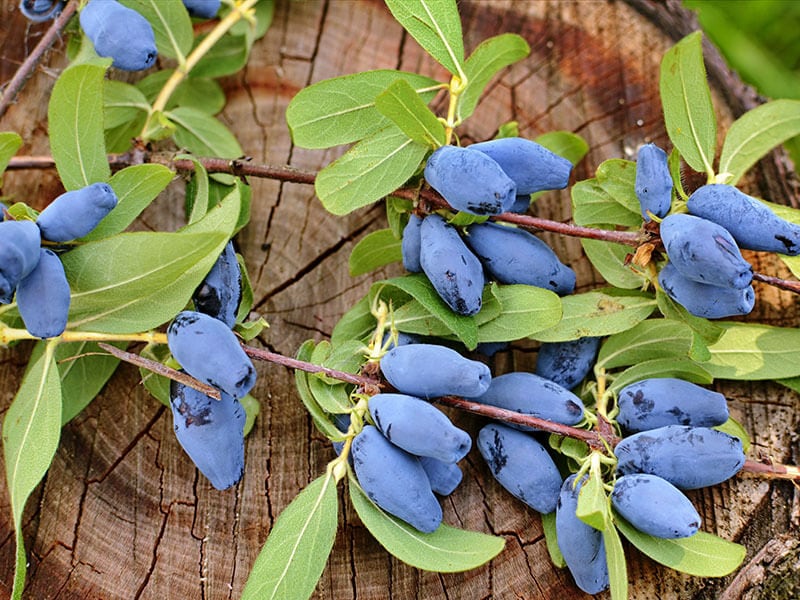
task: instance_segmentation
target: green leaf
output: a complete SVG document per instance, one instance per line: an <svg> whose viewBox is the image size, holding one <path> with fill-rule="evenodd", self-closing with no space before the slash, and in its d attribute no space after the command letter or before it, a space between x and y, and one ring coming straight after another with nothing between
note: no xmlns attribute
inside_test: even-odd
<svg viewBox="0 0 800 600"><path fill-rule="evenodd" d="M532 335L539 331L553 327L561 320L562 314L561 300L558 295L549 290L529 285L516 284L493 286L493 293L500 303L502 310L499 315L478 327L478 342L501 342L518 340Z"/></svg>
<svg viewBox="0 0 800 600"><path fill-rule="evenodd" d="M372 314L370 308L370 300L369 296L365 296L360 300L349 310L342 316L333 329L331 336L331 343L335 345L347 340L354 340L365 341L370 337L376 326L376 319Z"/></svg>
<svg viewBox="0 0 800 600"><path fill-rule="evenodd" d="M335 384L330 381L324 381L313 373L307 377L308 388L317 404L327 413L347 413L351 407L349 400L349 391L353 387L342 383ZM331 353L331 346L329 342L321 341L313 350L309 362L319 365L325 365Z"/></svg>
<svg viewBox="0 0 800 600"><path fill-rule="evenodd" d="M401 239L404 228L408 222L410 213L413 207L413 203L409 200L404 199L393 196L388 196L385 201L386 215L389 227L397 239Z"/></svg>
<svg viewBox="0 0 800 600"><path fill-rule="evenodd" d="M657 299L660 312L668 319L683 322L690 327L707 344L712 344L719 340L720 336L724 333L724 329L716 323L703 318L692 315L682 306L674 301L662 291L658 289L657 294Z"/></svg>
<svg viewBox="0 0 800 600"><path fill-rule="evenodd" d="M562 302L563 316L561 321L553 327L536 333L530 336L533 339L544 342L568 341L586 337L600 337L628 330L648 317L656 309L656 301L652 297L644 295L617 296L597 291L563 297Z"/></svg>
<svg viewBox="0 0 800 600"><path fill-rule="evenodd" d="M188 106L209 114L217 114L224 106L226 101L225 94L220 85L211 79L193 76L184 79L174 91L165 107L168 110L178 106ZM135 85L145 96L149 103L153 103L173 73L174 69L163 69L150 74L139 81Z"/></svg>
<svg viewBox="0 0 800 600"><path fill-rule="evenodd" d="M309 413L317 429L329 439L341 439L341 433L329 419L317 402L309 387L310 375L298 369L295 369L295 385L301 400ZM308 340L299 347L297 354L297 359L303 361L310 362L311 356L315 347L313 340Z"/></svg>
<svg viewBox="0 0 800 600"><path fill-rule="evenodd" d="M370 298L378 295L382 298L391 298L391 294L400 291L406 298L410 296L419 302L432 315L444 324L448 331L457 337L470 349L474 349L477 344L477 325L474 317L468 317L456 314L443 302L424 274L415 274L377 282L372 287L370 291Z"/></svg>
<svg viewBox="0 0 800 600"><path fill-rule="evenodd" d="M162 165L154 164L142 164L124 168L113 175L109 183L117 195L119 204L82 240L89 241L104 238L124 231L136 218L167 186L175 175L173 171Z"/></svg>
<svg viewBox="0 0 800 600"><path fill-rule="evenodd" d="M747 112L734 122L728 130L722 148L719 166L720 174L731 174L726 183L735 185L748 169L775 147L800 133L800 100L780 99L766 103Z"/></svg>
<svg viewBox="0 0 800 600"><path fill-rule="evenodd" d="M140 111L135 118L117 127L105 131L105 140L107 153L123 153L131 149L133 139L139 136L145 124L146 118L146 114Z"/></svg>
<svg viewBox="0 0 800 600"><path fill-rule="evenodd" d="M664 113L666 129L671 141L677 148L688 165L697 171L713 175L713 163L716 147L716 121L706 76L702 50L702 34L698 31L687 36L666 53L661 63L660 78L660 92Z"/></svg>
<svg viewBox="0 0 800 600"><path fill-rule="evenodd" d="M246 418L243 430L243 434L247 436L253 428L255 420L260 412L261 405L259 401L251 395L247 394L239 400L245 410Z"/></svg>
<svg viewBox="0 0 800 600"><path fill-rule="evenodd" d="M425 103L433 99L440 84L436 80L412 73L392 70L374 70L325 80L304 88L293 97L286 110L286 118L294 143L305 148L323 148L355 142L387 127L391 122L375 108L375 99L394 81L403 80L409 83Z"/></svg>
<svg viewBox="0 0 800 600"><path fill-rule="evenodd" d="M403 26L428 54L454 75L459 76L463 73L464 54L462 30L460 18L455 0L386 0L387 6L397 21Z"/></svg>
<svg viewBox="0 0 800 600"><path fill-rule="evenodd" d="M375 98L376 110L389 119L410 138L419 144L431 147L435 149L446 143L445 129L443 124L430 109L406 80L398 79L388 86L389 87Z"/></svg>
<svg viewBox="0 0 800 600"><path fill-rule="evenodd" d="M215 43L209 51L200 60L192 71L193 77L216 78L231 75L241 70L247 62L250 49L250 44L247 36L241 36L227 34ZM206 36L198 36L197 44L201 43Z"/></svg>
<svg viewBox="0 0 800 600"><path fill-rule="evenodd" d="M583 137L568 131L552 131L538 136L534 141L571 162L573 166L578 164L588 152L589 146Z"/></svg>
<svg viewBox="0 0 800 600"><path fill-rule="evenodd" d="M620 532L640 551L657 562L680 572L701 577L720 577L730 574L739 567L745 556L746 550L744 546L727 541L717 536L700 531L688 538L670 539L656 538L640 532L621 517L618 513L614 512L614 519Z"/></svg>
<svg viewBox="0 0 800 600"><path fill-rule="evenodd" d="M379 543L390 553L405 563L419 569L444 573L466 571L487 563L501 552L505 544L504 538L470 531L461 530L442 524L432 533L422 533L406 523L384 512L371 501L357 482L354 476L350 474L348 487L352 504L363 523Z"/></svg>
<svg viewBox="0 0 800 600"><path fill-rule="evenodd" d="M229 239L239 213L239 193L233 191L223 203L208 213L204 219L175 233L156 232L125 233L98 241L84 244L61 256L72 292L69 328L110 333L129 333L143 331L160 325L182 310L196 288L211 268Z"/></svg>
<svg viewBox="0 0 800 600"><path fill-rule="evenodd" d="M338 521L338 498L333 474L329 471L310 484L285 508L276 521L251 570L241 596L242 600L305 600L311 596L324 569L334 543Z"/></svg>
<svg viewBox="0 0 800 600"><path fill-rule="evenodd" d="M171 380L165 376L159 375L140 366L139 370L142 382L149 393L166 407L170 407L170 390ZM164 363L171 359L171 354L167 345L161 344L148 344L140 351L140 356L157 362Z"/></svg>
<svg viewBox="0 0 800 600"><path fill-rule="evenodd" d="M599 469L592 468L590 476L582 486L579 493L576 514L580 520L594 528L602 531L609 527L611 519L609 501L604 490L602 476Z"/></svg>
<svg viewBox="0 0 800 600"><path fill-rule="evenodd" d="M640 289L646 280L646 276L631 265L625 265L626 257L634 251L631 247L602 240L581 239L581 243L587 256L592 264L609 284L624 289Z"/></svg>
<svg viewBox="0 0 800 600"><path fill-rule="evenodd" d="M68 190L75 190L96 182L107 181L111 175L106 154L102 120L103 106L103 89L106 67L89 64L81 64L70 67L61 73L53 88L48 106L48 118L51 152L64 187Z"/></svg>
<svg viewBox="0 0 800 600"><path fill-rule="evenodd" d="M315 191L326 209L334 215L343 215L374 202L387 195L402 185L416 172L428 150L426 146L415 143L396 127L390 126L371 135L358 143L342 156L319 172L315 184Z"/></svg>
<svg viewBox="0 0 800 600"><path fill-rule="evenodd" d="M349 259L349 269L351 277L364 274L390 263L402 260L401 240L397 239L390 229L382 229L368 234L358 242L351 252Z"/></svg>
<svg viewBox="0 0 800 600"><path fill-rule="evenodd" d="M402 332L426 336L431 336L454 339L450 326L441 320L438 316L417 300L413 299L401 304L401 298L392 295L391 299L395 308L393 312L393 322L396 328ZM474 321L474 325L478 327L500 316L502 309L500 303L492 292L497 286L489 288L484 288L482 299L482 308L476 315L468 317L458 317L465 320L463 324L471 330L473 325L467 321Z"/></svg>
<svg viewBox="0 0 800 600"><path fill-rule="evenodd" d="M780 379L795 377L800 375L800 329L780 327L751 323L718 322L725 330L719 341L709 347L712 356L704 366L716 379L757 380Z"/></svg>
<svg viewBox="0 0 800 600"><path fill-rule="evenodd" d="M209 156L227 158L235 158L243 156L243 152L239 143L229 129L214 117L196 109L183 106L166 112L167 116L175 125L175 140L178 145L199 156Z"/></svg>
<svg viewBox="0 0 800 600"><path fill-rule="evenodd" d="M192 26L188 13L182 3L159 0L120 0L121 3L131 8L146 18L152 26L158 52L162 56L180 59L186 56L191 50L194 37Z"/></svg>
<svg viewBox="0 0 800 600"><path fill-rule="evenodd" d="M542 525L548 552L552 563L558 568L566 568L566 562L558 546L555 522L555 510L553 512L541 515Z"/></svg>
<svg viewBox="0 0 800 600"><path fill-rule="evenodd" d="M21 597L25 581L26 567L26 557L22 532L22 515L28 498L43 477L50 465L59 441L61 425L61 393L58 369L54 359L54 354L57 342L39 342L46 345L38 360L29 363L19 389L7 411L3 423L3 445L7 484L15 530L16 558L12 597L16 600Z"/></svg>
<svg viewBox="0 0 800 600"><path fill-rule="evenodd" d="M61 420L63 426L80 413L97 395L113 374L119 363L119 359L105 352L94 342L72 342L59 344L55 352L55 359L58 365L59 378L61 382L62 404ZM122 349L126 347L126 343L115 342L114 345Z"/></svg>
<svg viewBox="0 0 800 600"><path fill-rule="evenodd" d="M484 90L494 76L504 68L530 55L530 48L526 40L517 34L506 33L486 39L478 45L467 59L464 65L464 69L468 83L461 95L459 100L458 111L462 120L467 118L473 113Z"/></svg>
<svg viewBox="0 0 800 600"><path fill-rule="evenodd" d="M573 219L576 224L584 226L607 224L619 225L631 228L640 228L642 221L639 202L634 193L635 173L635 163L620 159L611 159L604 162L598 167L595 178L578 182L571 190L573 210Z"/></svg>
<svg viewBox="0 0 800 600"><path fill-rule="evenodd" d="M608 525L602 532L609 575L609 585L612 600L628 600L628 582L626 560L623 547L618 533L613 524L609 523Z"/></svg>
<svg viewBox="0 0 800 600"><path fill-rule="evenodd" d="M628 385L644 379L672 377L700 384L709 384L713 382L713 377L703 366L688 358L669 357L647 360L629 367L614 377L613 383L608 387L613 391L617 392Z"/></svg>
<svg viewBox="0 0 800 600"><path fill-rule="evenodd" d="M141 114L147 114L150 108L150 104L138 88L130 84L113 80L106 80L103 85L103 127L107 130L121 126L134 119Z"/></svg>
<svg viewBox="0 0 800 600"><path fill-rule="evenodd" d="M200 161L190 155L180 155L176 158L185 158L191 160L194 164L194 171L186 189L186 203L187 222L191 224L202 218L208 211L211 205L209 196L210 194L210 185L207 171Z"/></svg>
<svg viewBox="0 0 800 600"><path fill-rule="evenodd" d="M17 134L13 132L0 132L0 183L2 183L2 175L8 165L10 160L16 153L22 145L22 138Z"/></svg>
<svg viewBox="0 0 800 600"><path fill-rule="evenodd" d="M744 454L748 453L751 446L751 439L743 425L731 417L729 417L727 421L721 425L712 428L721 431L738 438L742 441Z"/></svg>
<svg viewBox="0 0 800 600"><path fill-rule="evenodd" d="M691 349L693 340L693 331L685 324L667 319L651 319L639 323L630 329L611 336L601 346L596 363L597 367L608 369L622 366L633 365L648 360L671 357L678 358L687 358Z"/></svg>

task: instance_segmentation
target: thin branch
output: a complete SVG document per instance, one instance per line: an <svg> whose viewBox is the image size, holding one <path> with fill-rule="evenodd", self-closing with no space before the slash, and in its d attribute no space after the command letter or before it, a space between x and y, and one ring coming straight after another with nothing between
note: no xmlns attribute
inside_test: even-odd
<svg viewBox="0 0 800 600"><path fill-rule="evenodd" d="M758 462L747 458L742 471L756 474L762 478L775 479L782 479L791 480L796 482L800 482L800 469L795 466L776 463L766 463Z"/></svg>
<svg viewBox="0 0 800 600"><path fill-rule="evenodd" d="M339 380L343 382L353 384L367 388L371 388L375 387L379 389L384 385L379 381L372 378L348 373L292 358L265 350L243 345L243 349L250 357L259 360L275 363L289 368L296 369L311 373L321 373L325 375Z"/></svg>
<svg viewBox="0 0 800 600"><path fill-rule="evenodd" d="M48 30L45 33L33 50L17 70L0 97L0 118L4 115L44 55L59 37L62 30L78 9L78 0L70 0Z"/></svg>
<svg viewBox="0 0 800 600"><path fill-rule="evenodd" d="M777 277L767 275L755 272L753 275L753 279L776 287L796 293L800 293L800 282L781 279Z"/></svg>

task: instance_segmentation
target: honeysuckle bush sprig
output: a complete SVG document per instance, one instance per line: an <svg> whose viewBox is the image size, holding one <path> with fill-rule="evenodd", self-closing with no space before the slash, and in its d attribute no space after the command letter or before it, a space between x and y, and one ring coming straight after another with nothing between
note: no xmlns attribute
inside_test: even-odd
<svg viewBox="0 0 800 600"><path fill-rule="evenodd" d="M447 81L394 70L369 71L323 81L300 91L288 107L287 121L295 143L308 148L355 145L318 174L246 163L236 138L215 117L226 101L215 79L242 68L254 41L266 31L272 16L271 1L230 0L220 19L196 34L177 0L155 34L164 67L131 85L107 78L108 65L75 35L73 64L58 77L48 109L53 160L66 190L106 180L121 199L118 207L90 234L61 255L73 295L67 330L57 338L38 342L4 423L3 442L17 547L14 598L22 596L26 561L20 526L25 502L49 466L58 443L60 427L92 401L122 359L138 365L150 393L164 402L169 378L192 382L171 368L160 327L182 310L228 240L249 221L250 188L241 179L248 174L313 184L325 209L339 215L385 198L388 228L368 235L352 250L350 273L360 275L400 259L400 235L410 212L443 214L460 227L477 219L453 211L419 176L431 151L459 140L459 129L472 115L487 84L499 71L526 57L530 48L519 35L504 34L488 39L466 57L455 1L387 0L388 8L403 27L450 75ZM418 568L444 572L472 569L499 555L503 539L443 525L432 534L422 534L376 507L358 484L348 463L350 445L367 418L368 399L385 385L377 375L387 330L431 336L469 351L484 342L533 343L604 337L593 373L581 389L589 410L582 428L564 426L452 396L436 400L442 405L551 432L550 446L590 479L579 499L579 515L605 535L613 596L626 596L627 576L618 530L643 552L675 569L703 576L720 576L739 567L744 548L707 534L668 544L637 532L610 511L608 495L614 483L615 394L627 384L646 378L674 376L706 385L718 379L775 380L800 390L800 335L797 330L747 322L713 322L692 316L657 288L656 273L661 259L657 228L644 228L634 190L635 163L615 158L600 165L594 177L571 186L573 223L558 223L528 215L501 214L492 219L581 238L586 255L610 286L562 298L534 286L492 284L485 287L482 312L470 317L456 315L440 301L424 276L409 275L378 282L337 324L329 341L303 343L295 359L247 346L250 357L294 368L298 394L321 432L344 449L278 518L245 584L244 598L306 598L312 594L332 548L338 524L338 483L347 481L350 500L366 527L391 554ZM682 210L681 161L714 182L736 183L764 153L800 131L797 101L770 102L744 115L727 131L716 169L716 124L702 61L699 34L692 34L667 53L662 66L661 93L666 125L673 147L670 165L676 187L673 210ZM192 171L186 227L174 232L124 233L137 215L165 189L177 170ZM550 132L536 140L576 164L587 153L587 143L570 132ZM30 339L13 304L0 307L0 340L4 344ZM746 470L776 477L797 478L797 468L747 461ZM0 172L23 143L15 133L0 134ZM251 302L244 300L236 329L247 340L261 332L263 321L244 322ZM553 562L561 566L552 517L542 517ZM8 209L13 218L35 218L35 212L20 202ZM435 115L427 103L446 93L445 114ZM800 223L797 210L769 204L781 216ZM723 428L747 442L747 433L732 419ZM498 124L498 137L518 135L516 124ZM117 153L111 160L129 166L111 175L108 152ZM350 415L347 431L338 429L334 415ZM168 140L193 153L187 156L171 154ZM128 353L126 345L145 342L145 349ZM796 258L780 258L797 274ZM144 0L124 0L145 8L153 5ZM62 368L79 360L85 370ZM702 559L710 547L717 561ZM761 273L761 281L780 282Z"/></svg>

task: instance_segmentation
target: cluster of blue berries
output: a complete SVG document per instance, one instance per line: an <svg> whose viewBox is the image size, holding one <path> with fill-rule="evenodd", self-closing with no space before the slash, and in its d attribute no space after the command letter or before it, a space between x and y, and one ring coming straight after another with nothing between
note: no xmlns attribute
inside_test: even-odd
<svg viewBox="0 0 800 600"><path fill-rule="evenodd" d="M235 324L242 291L241 272L232 243L229 242L193 296L195 311L183 311L176 316L167 330L168 344L172 355L189 375L216 388L220 393L220 401L177 381L171 381L170 398L176 438L197 467L216 489L226 489L236 484L241 478L244 470L244 436L245 412L239 400L252 390L256 380L256 371L232 329Z"/></svg>
<svg viewBox="0 0 800 600"><path fill-rule="evenodd" d="M443 346L422 343L396 346L384 355L380 364L384 376L399 393L382 393L370 397L368 407L373 425L365 425L353 440L351 457L358 482L373 502L384 510L424 533L434 532L442 521L442 511L435 494L450 495L461 481L462 473L457 464L470 450L472 443L469 434L453 425L445 414L426 401L441 396L479 394L487 389L491 380L489 368L482 363L465 358L455 351Z"/></svg>
<svg viewBox="0 0 800 600"><path fill-rule="evenodd" d="M455 313L472 316L480 310L486 275L500 283L532 285L549 289L563 295L574 291L575 273L562 263L549 246L534 235L518 228L489 223L473 224L462 235L439 215L411 216L403 233L402 248L403 264L410 272L424 272L441 298ZM424 174L429 184L443 196L454 209L478 215L492 215L510 211L523 212L527 210L533 192L566 188L572 167L570 162L532 141L514 137L478 143L465 148L449 145L438 148L427 161Z"/></svg>
<svg viewBox="0 0 800 600"><path fill-rule="evenodd" d="M70 302L70 290L62 264L57 254L52 250L41 246L42 240L55 244L72 241L89 234L117 204L117 196L107 183L96 183L77 190L67 192L59 196L39 214L35 223L27 220L3 220L0 224L0 303L8 303L13 300L15 291L18 309L27 330L36 337L47 338L61 335L66 327Z"/></svg>
<svg viewBox="0 0 800 600"><path fill-rule="evenodd" d="M96 51L99 56L113 58L112 66L121 70L134 71L144 70L153 66L157 57L157 50L154 32L148 20L138 12L114 0L91 0L82 10L79 16L81 27L86 35L92 42ZM183 0L184 5L192 16L206 19L215 17L221 5L221 0ZM33 11L29 10L24 14L43 14L43 10L37 11L34 6ZM22 0L21 7L31 4L31 0ZM38 20L51 18L51 13ZM43 0L34 0L34 5Z"/></svg>

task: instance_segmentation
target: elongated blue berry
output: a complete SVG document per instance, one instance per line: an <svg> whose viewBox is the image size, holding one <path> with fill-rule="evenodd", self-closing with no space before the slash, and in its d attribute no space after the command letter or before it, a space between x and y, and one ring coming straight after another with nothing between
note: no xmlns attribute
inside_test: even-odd
<svg viewBox="0 0 800 600"><path fill-rule="evenodd" d="M372 396L369 401L369 411L376 426L390 442L414 455L431 457L446 462L455 463L462 459L471 449L471 439L469 434L453 425L450 420L443 412L424 400L403 394L383 393Z"/></svg>
<svg viewBox="0 0 800 600"><path fill-rule="evenodd" d="M745 315L751 312L755 303L755 292L752 285L742 289L704 284L685 278L672 263L668 263L661 270L658 277L659 285L668 296L683 306L690 313L696 316L711 319L716 319L730 316Z"/></svg>
<svg viewBox="0 0 800 600"><path fill-rule="evenodd" d="M124 6L115 0L91 0L80 13L79 18L82 30L92 42L96 51L99 56L113 58L112 66L122 70L133 71L147 69L155 63L157 52L153 30L149 22L138 12Z"/></svg>
<svg viewBox="0 0 800 600"><path fill-rule="evenodd" d="M488 273L500 283L511 284L527 284L551 290L561 295L568 294L574 291L576 279L573 271L561 262L553 250L544 242L532 234L521 229L488 222L469 226L467 230L466 243L478 257Z"/></svg>
<svg viewBox="0 0 800 600"><path fill-rule="evenodd" d="M242 348L236 336L230 328L221 321L203 313L191 311L183 311L176 316L167 330L169 348L175 358L190 375L238 399L247 394L255 384L256 372L251 361Z"/></svg>
<svg viewBox="0 0 800 600"><path fill-rule="evenodd" d="M558 546L577 586L588 594L598 594L609 587L609 576L602 533L579 519L576 514L579 493L583 481L574 487L576 475L571 475L564 481L559 495L556 513L556 530Z"/></svg>
<svg viewBox="0 0 800 600"><path fill-rule="evenodd" d="M482 428L477 439L477 446L495 478L506 490L526 504L541 513L549 513L555 510L562 482L562 478L555 464L546 449L529 434L500 424L489 424Z"/></svg>
<svg viewBox="0 0 800 600"><path fill-rule="evenodd" d="M484 282L483 267L478 259L464 243L455 228L445 222L443 218L437 215L429 215L424 219L420 229L421 244L420 259L421 267L442 300L456 313L467 316L480 312Z"/></svg>
<svg viewBox="0 0 800 600"><path fill-rule="evenodd" d="M444 462L431 457L421 456L419 461L428 477L431 488L437 494L444 496L450 495L455 490L462 480L463 474L459 466L454 463Z"/></svg>
<svg viewBox="0 0 800 600"><path fill-rule="evenodd" d="M538 143L519 137L509 137L473 144L468 148L482 152L496 161L507 175L515 182L518 195L530 194L540 191L562 189L567 186L572 168L572 162L554 153Z"/></svg>
<svg viewBox="0 0 800 600"><path fill-rule="evenodd" d="M709 428L671 425L638 433L623 439L615 448L619 472L625 475L636 473L647 473L661 477L681 489L695 489L715 485L732 477L743 467L745 460L741 440L726 433Z"/></svg>
<svg viewBox="0 0 800 600"><path fill-rule="evenodd" d="M645 221L650 221L649 212L658 217L665 217L670 210L673 184L672 178L669 171L667 154L660 148L654 144L645 144L638 151L636 166L635 187L635 193L640 203L642 216Z"/></svg>
<svg viewBox="0 0 800 600"><path fill-rule="evenodd" d="M670 261L685 278L705 284L743 289L750 285L752 278L752 267L742 256L734 239L726 229L710 221L687 214L674 214L666 217L661 224L660 234Z"/></svg>
<svg viewBox="0 0 800 600"><path fill-rule="evenodd" d="M55 18L61 11L66 3L66 0L20 0L19 7L23 15L32 22L43 22Z"/></svg>
<svg viewBox="0 0 800 600"><path fill-rule="evenodd" d="M517 192L516 184L503 170L499 164L485 153L473 149L448 145L438 148L428 159L424 172L425 178L432 187L441 194L454 209L474 214L485 215L498 214L507 210L514 204Z"/></svg>
<svg viewBox="0 0 800 600"><path fill-rule="evenodd" d="M710 184L701 187L690 196L687 202L687 207L690 213L716 223L728 230L740 247L755 250L770 251L793 256L800 253L800 226L780 218L763 203L732 186L721 184Z"/></svg>
<svg viewBox="0 0 800 600"><path fill-rule="evenodd" d="M483 363L465 358L456 351L446 347L432 344L410 344L412 345L397 346L385 354L381 360L381 371L392 386L402 393L426 399L449 395L472 397L479 396L487 390L492 379L489 367Z"/></svg>
<svg viewBox="0 0 800 600"><path fill-rule="evenodd" d="M421 242L421 227L423 219L412 213L403 231L401 247L402 257L402 261L405 269L411 272L422 272L422 267L420 262Z"/></svg>
<svg viewBox="0 0 800 600"><path fill-rule="evenodd" d="M40 245L41 239L36 225L31 221L10 221L0 221L0 274L4 277L11 288L15 288L21 279L29 274L37 266L40 256Z"/></svg>
<svg viewBox="0 0 800 600"><path fill-rule="evenodd" d="M695 534L699 529L701 518L689 499L677 488L662 478L648 474L630 474L617 479L611 496L612 506L632 525L642 532L656 537L668 539L688 537Z"/></svg>
<svg viewBox="0 0 800 600"><path fill-rule="evenodd" d="M507 212L511 212L515 213L522 214L527 212L530 206L531 200L531 195L529 194L520 195L518 194L513 204L508 208Z"/></svg>
<svg viewBox="0 0 800 600"><path fill-rule="evenodd" d="M554 382L532 373L522 372L512 372L492 378L486 392L479 396L472 396L471 399L477 402L568 425L576 425L582 421L584 413L584 405L576 395ZM519 429L532 430L519 425Z"/></svg>
<svg viewBox="0 0 800 600"><path fill-rule="evenodd" d="M720 425L727 421L729 413L725 396L690 382L674 378L650 378L631 384L619 391L618 398L619 415L616 420L627 430L633 432L643 431L669 425L683 425L709 427Z"/></svg>
<svg viewBox="0 0 800 600"><path fill-rule="evenodd" d="M221 4L221 0L183 0L184 5L192 16L200 18L209 19L214 18L218 12Z"/></svg>
<svg viewBox="0 0 800 600"><path fill-rule="evenodd" d="M20 314L27 330L36 337L47 338L59 336L66 328L71 297L70 290L61 261L57 255L49 250L41 249L38 263L31 273L22 279L18 285L16 298Z"/></svg>
<svg viewBox="0 0 800 600"><path fill-rule="evenodd" d="M536 364L536 374L550 380L567 389L572 389L586 377L593 367L598 351L601 339L597 337L584 337L576 340L562 342L544 343L540 346Z"/></svg>
<svg viewBox="0 0 800 600"><path fill-rule="evenodd" d="M359 483L371 500L385 511L399 518L424 533L430 533L437 529L442 519L442 510L432 490L424 469L417 458L389 442L374 426L368 425L353 439L352 452L354 469Z"/></svg>
<svg viewBox="0 0 800 600"><path fill-rule="evenodd" d="M0 272L0 304L7 304L12 301L16 286L9 283L5 276Z"/></svg>
<svg viewBox="0 0 800 600"><path fill-rule="evenodd" d="M237 399L221 391L221 399L217 400L179 382L171 381L170 396L175 432L178 441L200 471L216 489L223 490L235 485L242 477L244 470L244 428L246 417L244 409Z"/></svg>
<svg viewBox="0 0 800 600"><path fill-rule="evenodd" d="M36 222L44 239L55 242L65 242L85 236L95 228L99 223L117 204L117 197L111 186L106 183L95 183L78 190L69 191L59 196L41 212Z"/></svg>
<svg viewBox="0 0 800 600"><path fill-rule="evenodd" d="M193 299L196 310L218 319L231 328L235 325L237 313L242 294L242 280L240 267L233 246L233 242L229 242L206 277L194 292Z"/></svg>

